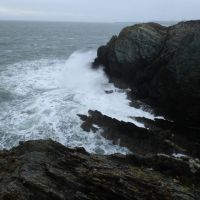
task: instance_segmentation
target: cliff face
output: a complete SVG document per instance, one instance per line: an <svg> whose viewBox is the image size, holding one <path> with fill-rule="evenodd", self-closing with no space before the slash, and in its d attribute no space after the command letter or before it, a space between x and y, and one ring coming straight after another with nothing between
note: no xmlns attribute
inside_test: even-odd
<svg viewBox="0 0 200 200"><path fill-rule="evenodd" d="M178 200L198 200L200 192L199 189L199 169L194 166L189 165L188 161L179 159L172 158L162 155L158 155L150 157L137 157L133 155L129 155L125 156L119 155L106 156L90 155L82 148L70 149L50 140L44 141L30 141L23 143L9 151L0 151L0 199L3 200L64 200L80 199L87 200L106 200L110 199L125 200L159 200L167 200L171 199Z"/></svg>
<svg viewBox="0 0 200 200"><path fill-rule="evenodd" d="M140 24L125 28L121 32L118 37L114 36L106 46L103 46L98 49L97 57L94 63L96 66L101 65L105 65L105 70L111 79L118 79L127 83L133 89L137 88L137 93L141 98L145 99L152 104L171 114L175 119L197 125L200 123L200 40L200 21L190 21L186 22L182 22L176 25L169 27L164 27L158 24L152 23Z"/></svg>

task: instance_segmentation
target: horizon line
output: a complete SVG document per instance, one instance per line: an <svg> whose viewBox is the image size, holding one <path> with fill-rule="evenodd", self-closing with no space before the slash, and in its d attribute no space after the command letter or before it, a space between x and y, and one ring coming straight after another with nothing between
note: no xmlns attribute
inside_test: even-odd
<svg viewBox="0 0 200 200"><path fill-rule="evenodd" d="M4 21L17 22L50 22L55 23L53 22L64 23L102 23L106 24L119 23L139 23L156 22L163 22L165 23L174 22L189 21L193 19L185 20L186 19L178 20L153 20L145 21L147 20L135 21L111 21L107 22L103 21L72 21L68 20L70 21L64 20L30 20L32 19L28 20L24 19L23 20L17 19L0 19L0 21Z"/></svg>

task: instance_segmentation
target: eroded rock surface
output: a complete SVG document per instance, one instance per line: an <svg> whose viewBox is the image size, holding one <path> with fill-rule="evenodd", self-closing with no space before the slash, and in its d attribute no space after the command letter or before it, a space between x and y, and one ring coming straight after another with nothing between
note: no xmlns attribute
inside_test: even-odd
<svg viewBox="0 0 200 200"><path fill-rule="evenodd" d="M70 149L50 140L39 140L37 141L30 141L21 143L18 147L14 148L9 151L0 151L0 199L5 200L31 200L35 199L46 200L66 200L79 199L90 200L98 199L102 200L106 199L131 200L159 200L199 200L200 191L199 190L199 172L192 173L186 161L180 160L172 160L166 156L158 155L155 157L139 157L132 155L123 156L121 155L103 156L97 155L90 155L83 148Z"/></svg>

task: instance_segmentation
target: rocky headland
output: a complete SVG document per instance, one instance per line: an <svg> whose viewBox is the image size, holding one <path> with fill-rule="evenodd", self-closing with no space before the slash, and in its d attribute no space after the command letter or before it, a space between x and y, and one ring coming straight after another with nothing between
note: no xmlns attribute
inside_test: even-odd
<svg viewBox="0 0 200 200"><path fill-rule="evenodd" d="M200 123L200 39L200 21L189 21L185 22L181 22L175 25L169 27L165 27L155 23L144 23L125 28L120 32L119 36L113 36L107 45L103 46L98 49L97 57L94 63L94 67L101 65L105 66L105 71L112 81L119 85L124 82L132 89L132 93L158 110L178 123L192 127L199 127Z"/></svg>
<svg viewBox="0 0 200 200"><path fill-rule="evenodd" d="M200 21L180 22L175 26L166 27L153 23L146 23L124 28L118 36L113 36L107 45L100 47L93 65L94 69L103 66L110 80L118 87L132 89L126 95L132 102L130 106L139 107L141 106L146 109L153 108L156 113L162 114L166 118L152 120L139 117L133 119L144 124L144 128L138 127L132 123L116 120L97 111L88 110L88 115L78 115L82 121L82 129L90 134L101 134L107 139L111 140L115 144L130 149L130 155L102 155L104 151L97 155L90 154L82 148L71 149L51 140L43 140L20 142L19 146L11 149L0 151L0 200L31 200L35 199L48 200L107 200L111 199L126 200L200 200L200 95ZM109 95L113 91L104 91Z"/></svg>

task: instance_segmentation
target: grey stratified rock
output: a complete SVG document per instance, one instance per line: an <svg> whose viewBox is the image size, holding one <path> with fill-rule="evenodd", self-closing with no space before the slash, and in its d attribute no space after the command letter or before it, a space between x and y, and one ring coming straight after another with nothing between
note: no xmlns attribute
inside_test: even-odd
<svg viewBox="0 0 200 200"><path fill-rule="evenodd" d="M132 89L137 89L138 96L146 100L151 104L157 106L172 116L177 121L195 126L200 124L200 21L179 22L177 25L166 27L153 23L138 24L133 26L124 28L118 36L114 36L106 46L103 46L98 49L97 57L94 63L94 66L103 65L107 68L104 69L112 80L117 79L128 83Z"/></svg>
<svg viewBox="0 0 200 200"><path fill-rule="evenodd" d="M191 172L187 162L173 159L161 155L145 158L132 155L125 156L119 155L106 156L90 155L82 148L70 149L65 147L58 143L48 140L45 141L40 140L36 141L21 142L19 146L9 151L0 151L0 200L70 200L74 199L85 200L108 200L112 199L121 200L172 200L199 200L199 172L195 172L197 176Z"/></svg>

